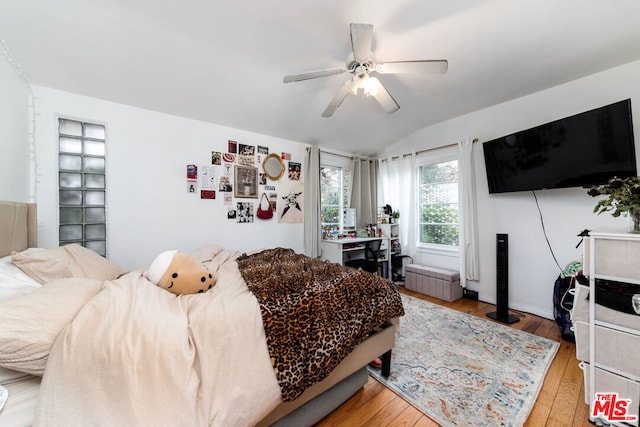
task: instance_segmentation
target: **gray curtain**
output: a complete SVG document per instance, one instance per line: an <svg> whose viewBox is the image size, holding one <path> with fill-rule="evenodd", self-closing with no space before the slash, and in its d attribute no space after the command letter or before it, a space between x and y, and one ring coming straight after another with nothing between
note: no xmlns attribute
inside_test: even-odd
<svg viewBox="0 0 640 427"><path fill-rule="evenodd" d="M307 148L306 163L304 181L304 246L306 255L313 258L318 258L321 254L321 221L320 217L321 207L320 178L320 152L318 146L314 145Z"/></svg>
<svg viewBox="0 0 640 427"><path fill-rule="evenodd" d="M350 191L350 207L356 209L356 227L362 228L369 224L377 222L377 205L378 183L378 160L371 160L367 159L353 158L350 163L351 182Z"/></svg>

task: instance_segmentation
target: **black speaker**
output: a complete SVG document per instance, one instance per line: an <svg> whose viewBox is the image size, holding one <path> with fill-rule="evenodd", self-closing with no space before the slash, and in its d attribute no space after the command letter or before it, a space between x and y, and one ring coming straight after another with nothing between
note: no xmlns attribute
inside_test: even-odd
<svg viewBox="0 0 640 427"><path fill-rule="evenodd" d="M517 322L521 319L509 314L508 301L508 234L502 234L500 233L496 235L496 312L487 313L487 316L498 321L509 324Z"/></svg>

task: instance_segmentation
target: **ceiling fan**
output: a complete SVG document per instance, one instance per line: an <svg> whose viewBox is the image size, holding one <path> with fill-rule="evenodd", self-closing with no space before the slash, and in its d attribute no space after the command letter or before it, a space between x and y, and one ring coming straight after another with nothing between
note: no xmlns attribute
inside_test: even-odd
<svg viewBox="0 0 640 427"><path fill-rule="evenodd" d="M322 114L323 117L331 117L349 93L357 94L358 90L362 89L367 96L373 96L386 113L392 113L400 109L398 104L378 79L369 75L376 72L383 74L418 73L445 74L448 68L448 60L418 60L385 62L376 62L372 53L373 25L367 24L351 23L350 28L352 51L352 57L348 60L345 68L332 68L284 76L283 82L287 83L300 81L340 74L347 72L353 75L339 90Z"/></svg>

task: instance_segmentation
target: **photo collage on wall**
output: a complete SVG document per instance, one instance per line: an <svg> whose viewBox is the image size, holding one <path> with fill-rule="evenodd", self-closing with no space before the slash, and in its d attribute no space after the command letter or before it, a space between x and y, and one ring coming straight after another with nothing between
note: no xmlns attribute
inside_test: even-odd
<svg viewBox="0 0 640 427"><path fill-rule="evenodd" d="M228 220L238 223L252 223L258 220L274 221L290 224L302 223L304 200L303 195L302 166L301 162L292 160L290 152L277 153L284 164L284 174L276 181L269 179L262 167L263 160L270 154L269 147L265 146L240 143L234 140L228 140L226 151L211 151L209 164L187 164L187 192L197 196L204 200L221 200L226 209Z"/></svg>

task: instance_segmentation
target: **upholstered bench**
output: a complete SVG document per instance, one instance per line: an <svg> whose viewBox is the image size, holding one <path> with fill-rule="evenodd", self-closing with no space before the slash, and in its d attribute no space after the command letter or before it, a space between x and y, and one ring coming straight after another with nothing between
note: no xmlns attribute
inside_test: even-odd
<svg viewBox="0 0 640 427"><path fill-rule="evenodd" d="M405 267L405 288L450 302L460 299L463 295L463 291L460 285L460 272L442 268L415 264L410 264Z"/></svg>

